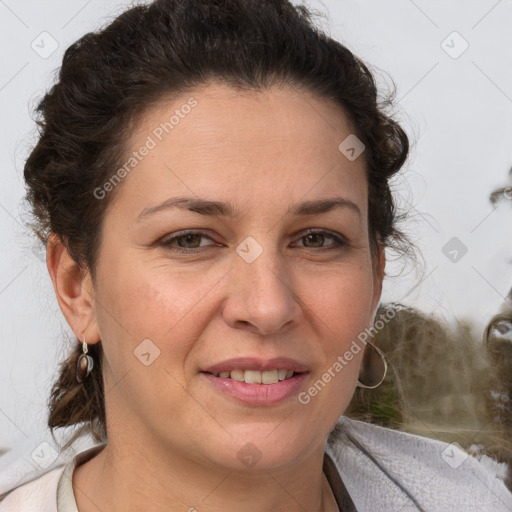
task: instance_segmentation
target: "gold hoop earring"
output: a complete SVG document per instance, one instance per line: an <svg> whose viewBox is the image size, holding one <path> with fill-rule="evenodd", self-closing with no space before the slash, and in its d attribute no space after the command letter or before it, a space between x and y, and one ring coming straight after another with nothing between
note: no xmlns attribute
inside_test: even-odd
<svg viewBox="0 0 512 512"><path fill-rule="evenodd" d="M82 345L82 349L83 353L78 357L76 367L76 379L79 384L88 377L92 370L94 365L94 362L91 356L87 354L88 350L85 336Z"/></svg>
<svg viewBox="0 0 512 512"><path fill-rule="evenodd" d="M364 389L374 389L381 385L385 378L387 373L387 362L384 353L371 342L367 342L371 350L364 350L363 359L359 376L356 386Z"/></svg>

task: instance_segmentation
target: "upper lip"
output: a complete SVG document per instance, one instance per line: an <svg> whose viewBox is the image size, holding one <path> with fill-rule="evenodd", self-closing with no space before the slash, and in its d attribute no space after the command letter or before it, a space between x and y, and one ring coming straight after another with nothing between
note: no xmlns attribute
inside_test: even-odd
<svg viewBox="0 0 512 512"><path fill-rule="evenodd" d="M217 374L223 371L242 370L252 370L261 371L279 369L293 370L295 372L299 373L308 371L308 368L304 365L293 359L286 357L279 357L268 359L263 359L255 357L244 357L226 360L204 368L200 371Z"/></svg>

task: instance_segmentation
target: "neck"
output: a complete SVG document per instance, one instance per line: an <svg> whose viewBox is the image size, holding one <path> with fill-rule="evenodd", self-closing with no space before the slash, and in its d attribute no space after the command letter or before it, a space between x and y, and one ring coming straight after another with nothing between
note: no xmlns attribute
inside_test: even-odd
<svg viewBox="0 0 512 512"><path fill-rule="evenodd" d="M165 511L174 512L200 512L205 509L212 512L229 512L242 509L247 512L259 512L263 511L290 512L300 510L324 512L337 512L338 508L326 477L322 472L323 454L323 445L300 463L276 469L265 469L258 471L235 472L218 466L200 464L176 450L167 452L148 443L117 443L110 437L107 446L98 454L90 460L76 468L73 477L73 488L78 509L82 512L105 510L128 512L142 510L149 512ZM138 450L139 446L144 446L144 450Z"/></svg>

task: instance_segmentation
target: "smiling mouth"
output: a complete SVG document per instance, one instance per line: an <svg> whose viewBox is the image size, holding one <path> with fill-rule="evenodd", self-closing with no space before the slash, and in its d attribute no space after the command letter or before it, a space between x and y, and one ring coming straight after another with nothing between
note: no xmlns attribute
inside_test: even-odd
<svg viewBox="0 0 512 512"><path fill-rule="evenodd" d="M248 384L275 384L281 381L287 380L299 374L299 372L294 372L293 370L281 369L275 369L271 370L262 371L256 370L239 370L223 371L216 373L208 372L204 372L219 378L235 380L235 381L244 382Z"/></svg>

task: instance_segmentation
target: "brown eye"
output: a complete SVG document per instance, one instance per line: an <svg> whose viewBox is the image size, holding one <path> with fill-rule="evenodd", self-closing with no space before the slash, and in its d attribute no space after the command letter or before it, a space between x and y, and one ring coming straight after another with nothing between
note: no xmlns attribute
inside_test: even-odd
<svg viewBox="0 0 512 512"><path fill-rule="evenodd" d="M310 246L307 244L312 243L314 247L322 247L325 239L325 235L318 233L313 233L305 236L303 239L306 243L307 240L306 246Z"/></svg>
<svg viewBox="0 0 512 512"><path fill-rule="evenodd" d="M311 249L331 249L338 248L348 245L342 238L328 232L324 231L312 231L301 237L300 241L303 240L303 247ZM332 240L335 242L326 245L323 243L327 240Z"/></svg>
<svg viewBox="0 0 512 512"><path fill-rule="evenodd" d="M171 237L163 238L159 243L159 245L172 251L187 253L187 252L191 253L196 252L208 245L214 245L212 244L205 244L201 245L201 240L204 239L212 240L205 233L199 232L180 232Z"/></svg>
<svg viewBox="0 0 512 512"><path fill-rule="evenodd" d="M187 234L189 235L185 235L178 237L174 239L177 240L180 247L190 248L194 248L199 246L198 243L199 243L202 236L197 234Z"/></svg>

